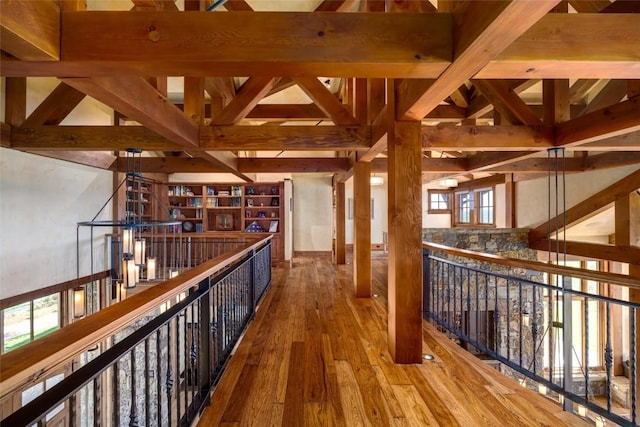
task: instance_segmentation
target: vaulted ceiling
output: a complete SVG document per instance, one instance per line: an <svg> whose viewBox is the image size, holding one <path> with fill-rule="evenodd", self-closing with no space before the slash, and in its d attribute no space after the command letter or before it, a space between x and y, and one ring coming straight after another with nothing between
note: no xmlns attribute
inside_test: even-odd
<svg viewBox="0 0 640 427"><path fill-rule="evenodd" d="M454 177L470 179L492 175L515 174L511 179L526 179L547 172L546 152L553 147L567 149L567 173L640 163L640 2L620 0L527 1L328 0L322 1L207 0L1 1L0 75L6 78L6 119L2 126L2 146L107 168L125 168L114 153L133 146L155 154L143 162L145 172L230 172L250 181L259 172L328 172L343 180L349 177L354 161L371 162L373 172L386 171L386 136L389 120L422 121L423 181ZM63 126L64 119L87 95L115 110L113 126ZM57 77L60 83L28 117L25 106L26 78ZM396 102L387 106L391 93Z"/></svg>

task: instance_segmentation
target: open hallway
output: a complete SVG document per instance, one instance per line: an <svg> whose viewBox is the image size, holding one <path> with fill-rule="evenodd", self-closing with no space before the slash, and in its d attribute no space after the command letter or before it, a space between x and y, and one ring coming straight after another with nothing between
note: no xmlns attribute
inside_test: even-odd
<svg viewBox="0 0 640 427"><path fill-rule="evenodd" d="M292 269L275 268L272 284L212 397L212 405L204 410L199 426L223 425L292 426L312 425L323 426L393 425L406 426L436 425L447 426L534 426L589 425L545 398L521 387L464 351L425 322L423 344L425 353L433 354L436 358L421 365L394 365L386 344L386 287L387 259L373 259L374 298L358 299L354 296L351 265L335 266L328 257L301 257L294 259Z"/></svg>

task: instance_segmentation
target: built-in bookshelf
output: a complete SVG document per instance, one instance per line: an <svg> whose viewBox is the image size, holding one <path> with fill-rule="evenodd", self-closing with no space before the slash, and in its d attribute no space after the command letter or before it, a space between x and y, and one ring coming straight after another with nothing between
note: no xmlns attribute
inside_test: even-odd
<svg viewBox="0 0 640 427"><path fill-rule="evenodd" d="M168 190L169 218L178 219L182 221L182 232L202 232L205 230L204 223L203 189L202 185L168 185Z"/></svg>
<svg viewBox="0 0 640 427"><path fill-rule="evenodd" d="M182 233L225 232L269 233L274 235L272 251L273 259L280 259L284 251L282 234L284 229L283 193L285 185L281 182L273 183L193 183L167 184L167 192L170 217L182 221Z"/></svg>

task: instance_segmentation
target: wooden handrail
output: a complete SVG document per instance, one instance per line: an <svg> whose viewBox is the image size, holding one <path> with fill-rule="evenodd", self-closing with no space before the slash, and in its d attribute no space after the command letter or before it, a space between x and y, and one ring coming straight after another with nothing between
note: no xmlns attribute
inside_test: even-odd
<svg viewBox="0 0 640 427"><path fill-rule="evenodd" d="M254 239L242 247L214 258L169 280L160 283L123 301L105 308L62 329L53 332L39 339L0 356L0 398L3 398L27 382L35 380L50 372L88 348L102 341L159 305L196 285L205 278L222 270L228 265L241 259L254 249L259 248L273 237L267 236L262 239Z"/></svg>
<svg viewBox="0 0 640 427"><path fill-rule="evenodd" d="M516 268L526 268L548 273L607 283L636 289L640 289L640 280L631 277L627 275L589 270L579 268L562 266L535 261L509 258L498 255L471 251L428 242L423 242L423 248L431 250L464 257L482 261L494 263Z"/></svg>
<svg viewBox="0 0 640 427"><path fill-rule="evenodd" d="M0 310L3 310L7 308L56 293L58 293L89 283L94 280L101 280L110 276L110 271L104 271L82 277L78 279L74 279L36 290L13 296L0 300Z"/></svg>

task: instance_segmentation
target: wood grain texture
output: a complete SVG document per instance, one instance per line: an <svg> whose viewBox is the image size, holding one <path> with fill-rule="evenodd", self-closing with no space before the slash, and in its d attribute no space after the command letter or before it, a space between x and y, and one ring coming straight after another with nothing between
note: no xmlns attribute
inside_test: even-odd
<svg viewBox="0 0 640 427"><path fill-rule="evenodd" d="M371 297L371 203L370 199L371 195L370 184L370 163L362 162L356 162L353 167L354 171L353 191L354 197L354 234L353 238L354 244L354 274L355 294L359 297Z"/></svg>
<svg viewBox="0 0 640 427"><path fill-rule="evenodd" d="M421 130L422 147L425 149L443 151L510 151L533 150L542 150L553 147L553 132L551 128L543 128L535 126L455 126L438 125L436 126L423 126Z"/></svg>
<svg viewBox="0 0 640 427"><path fill-rule="evenodd" d="M388 157L389 175L388 189L389 247L389 309L388 342L393 359L397 363L419 363L422 356L420 333L422 318L422 261L422 245L421 240L422 218L422 185L421 177L422 167L420 122L391 122L389 129Z"/></svg>
<svg viewBox="0 0 640 427"><path fill-rule="evenodd" d="M397 109L397 118L405 120L421 120L444 99L480 70L504 49L511 44L558 2L557 0L532 2L522 1L495 1L489 9L483 2L468 1L460 3L453 14L455 38L453 50L453 62L439 77L435 82L427 80L406 80L400 85Z"/></svg>
<svg viewBox="0 0 640 427"><path fill-rule="evenodd" d="M559 406L502 375L463 350L427 323L423 323L419 332L421 347L437 357L433 362L406 366L394 364L386 346L387 310L386 288L387 260L378 258L373 260L373 289L378 298L357 298L353 293L350 265L334 265L329 257L297 257L290 269L274 268L273 283L213 394L211 404L204 412L198 425L321 426L464 426L487 425L554 426L587 426L580 418L563 412Z"/></svg>
<svg viewBox="0 0 640 427"><path fill-rule="evenodd" d="M35 1L25 0L18 1L3 1L0 17L0 48L19 59L27 61L57 61L60 57L60 22L61 14L59 6L56 1L46 0Z"/></svg>
<svg viewBox="0 0 640 427"><path fill-rule="evenodd" d="M365 150L369 148L369 127L344 126L205 126L200 129L200 148L207 150L293 150L316 151Z"/></svg>
<svg viewBox="0 0 640 427"><path fill-rule="evenodd" d="M87 95L64 83L60 83L38 106L29 116L23 124L23 126L44 125L58 125Z"/></svg>
<svg viewBox="0 0 640 427"><path fill-rule="evenodd" d="M192 12L185 14L140 11L135 14L124 12L85 12L81 14L64 14L62 20L62 56L73 62L122 60L137 68L142 66L149 75L181 75L204 76L211 75L212 66L217 75L308 76L328 75L346 76L362 74L377 77L408 74L436 76L448 65L451 49L450 17L434 14L412 13L407 14L317 13L236 12L228 14L215 14L203 12ZM119 36L115 39L111 30L115 24L119 29ZM429 28L429 37L424 37L424 28Z"/></svg>

